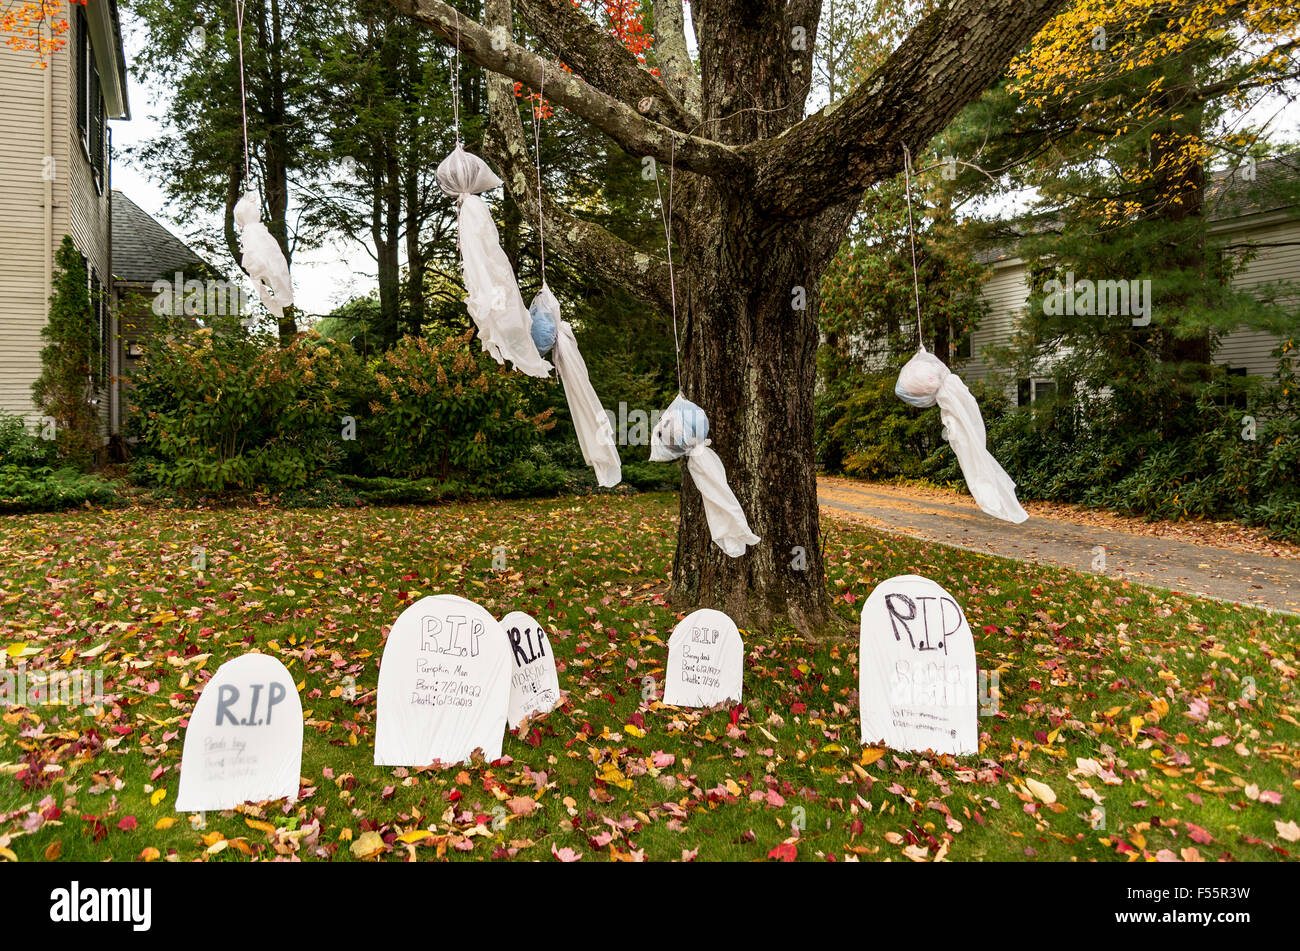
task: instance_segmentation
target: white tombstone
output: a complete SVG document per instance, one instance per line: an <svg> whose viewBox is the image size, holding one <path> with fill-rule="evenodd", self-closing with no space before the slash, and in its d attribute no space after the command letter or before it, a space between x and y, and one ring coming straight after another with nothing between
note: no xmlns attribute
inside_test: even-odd
<svg viewBox="0 0 1300 951"><path fill-rule="evenodd" d="M303 738L303 715L298 693L291 674L279 660L269 655L253 653L223 663L203 688L185 731L176 812L194 812L228 809L249 802L298 798Z"/></svg>
<svg viewBox="0 0 1300 951"><path fill-rule="evenodd" d="M549 712L559 705L561 698L556 665L547 634L540 624L528 614L516 611L505 616L500 622L509 642L513 664L510 685L510 699L507 722L510 729L516 729L527 717Z"/></svg>
<svg viewBox="0 0 1300 951"><path fill-rule="evenodd" d="M868 597L861 614L859 662L861 740L865 745L883 741L892 749L960 755L978 753L976 663L973 637L961 607L938 583L917 575L903 575L881 582Z"/></svg>
<svg viewBox="0 0 1300 951"><path fill-rule="evenodd" d="M664 698L663 702L670 705L693 707L711 707L724 702L739 703L742 698L744 646L736 625L725 613L711 609L698 609L678 623L670 639Z"/></svg>
<svg viewBox="0 0 1300 951"><path fill-rule="evenodd" d="M407 608L393 625L383 652L378 683L375 764L390 766L425 766L436 760L444 764L467 761L476 749L489 761L500 758L510 696L510 646L504 631L494 617L481 606L453 594L426 597Z"/></svg>

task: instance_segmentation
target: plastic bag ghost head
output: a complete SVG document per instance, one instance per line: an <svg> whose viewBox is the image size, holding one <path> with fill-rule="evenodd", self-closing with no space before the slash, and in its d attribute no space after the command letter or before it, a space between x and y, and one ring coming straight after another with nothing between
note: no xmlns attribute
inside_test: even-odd
<svg viewBox="0 0 1300 951"><path fill-rule="evenodd" d="M710 447L708 418L702 409L679 393L661 416L651 436L650 457L651 461L668 461L685 457L692 478L701 494L712 539L730 558L743 555L747 547L759 542L760 538L750 530L744 512L726 480L725 468L716 453Z"/></svg>
<svg viewBox="0 0 1300 951"><path fill-rule="evenodd" d="M448 196L454 198L468 194L479 194L501 186L503 182L480 157L464 151L458 142L453 151L441 162L436 170L435 175L439 188Z"/></svg>
<svg viewBox="0 0 1300 951"><path fill-rule="evenodd" d="M952 373L937 357L927 351L921 350L909 360L902 369L896 382L895 393L899 398L913 406L920 408L927 408L936 405L938 392L944 380Z"/></svg>
<svg viewBox="0 0 1300 951"><path fill-rule="evenodd" d="M578 348L576 338L569 323L561 318L559 302L545 283L530 305L531 337L541 353L551 351L557 372L563 387L584 460L593 470L601 487L613 487L621 481L621 462L610 421L591 384L585 363Z"/></svg>
<svg viewBox="0 0 1300 951"><path fill-rule="evenodd" d="M985 427L977 402L964 383L931 353L921 350L901 369L895 388L896 395L913 406L924 408L938 404L944 428L943 436L951 444L971 493L981 510L994 517L1014 523L1022 522L1029 517L1016 498L1014 482L987 449Z"/></svg>
<svg viewBox="0 0 1300 951"><path fill-rule="evenodd" d="M237 203L233 213L234 223L240 234L240 241L243 252L241 264L252 280L257 294L264 306L278 318L283 318L284 307L293 305L293 290L288 266L280 247L262 222L260 216L260 197L256 191L248 191Z"/></svg>
<svg viewBox="0 0 1300 951"><path fill-rule="evenodd" d="M511 265L500 245L497 228L480 193L500 186L502 182L480 157L464 151L459 143L435 170L440 190L457 200L458 238L467 297L467 308L478 329L483 348L500 364L509 359L515 368L529 375L541 377L548 376L552 365L543 359L531 335L531 319L525 306Z"/></svg>
<svg viewBox="0 0 1300 951"><path fill-rule="evenodd" d="M547 355L555 346L559 322L561 321L559 304L548 286L544 285L535 297L529 307L531 322L530 334L540 354Z"/></svg>
<svg viewBox="0 0 1300 951"><path fill-rule="evenodd" d="M695 447L707 444L709 425L707 416L702 409L679 393L661 417L654 430L651 441L651 459L655 461L668 461L686 454Z"/></svg>

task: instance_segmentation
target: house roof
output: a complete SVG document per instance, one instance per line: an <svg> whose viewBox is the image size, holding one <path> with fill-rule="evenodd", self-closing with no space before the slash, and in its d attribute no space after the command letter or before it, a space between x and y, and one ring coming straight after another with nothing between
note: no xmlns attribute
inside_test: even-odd
<svg viewBox="0 0 1300 951"><path fill-rule="evenodd" d="M112 263L115 279L129 282L150 283L161 278L170 280L175 271L191 273L199 270L214 272L213 268L178 237L137 205L119 189L112 190Z"/></svg>
<svg viewBox="0 0 1300 951"><path fill-rule="evenodd" d="M1288 178L1300 177L1300 151L1255 163L1252 178L1245 178L1245 165L1230 169L1213 171L1206 188L1205 203L1208 221L1217 222L1290 208L1293 204L1282 199L1279 185ZM975 258L980 264L991 264L1015 258L1017 240L1009 242L1004 239L976 253ZM1061 223L1059 218L1041 216L1030 220L1028 226L1031 231L1044 231Z"/></svg>

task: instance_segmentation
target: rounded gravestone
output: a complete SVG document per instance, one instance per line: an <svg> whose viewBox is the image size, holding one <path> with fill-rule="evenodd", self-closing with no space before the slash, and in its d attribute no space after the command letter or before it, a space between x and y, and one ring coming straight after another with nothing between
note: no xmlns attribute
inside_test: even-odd
<svg viewBox="0 0 1300 951"><path fill-rule="evenodd" d="M382 655L377 693L375 765L424 766L436 761L446 764L466 761L478 749L488 761L500 758L509 700L510 650L506 635L494 617L482 607L456 595L438 595L424 598L404 610L392 627Z"/></svg>
<svg viewBox="0 0 1300 951"><path fill-rule="evenodd" d="M724 702L738 703L742 698L744 655L744 646L736 625L725 613L711 609L700 609L691 613L678 624L670 638L664 700L666 704L691 707L711 707Z"/></svg>
<svg viewBox="0 0 1300 951"><path fill-rule="evenodd" d="M927 751L958 755L978 752L976 662L972 633L960 605L938 583L915 574L890 578L877 586L868 598L861 614L859 695L862 743L869 744L882 741L895 750Z"/></svg>
<svg viewBox="0 0 1300 951"><path fill-rule="evenodd" d="M549 712L559 705L561 698L556 665L547 634L540 624L528 614L516 611L504 616L500 622L510 645L512 664L510 699L507 722L510 729L515 729L526 719L535 715Z"/></svg>
<svg viewBox="0 0 1300 951"><path fill-rule="evenodd" d="M303 716L296 686L287 668L273 656L250 653L223 663L203 688L185 731L176 811L189 812L227 809L243 804L285 798L293 802L298 798L303 736Z"/></svg>

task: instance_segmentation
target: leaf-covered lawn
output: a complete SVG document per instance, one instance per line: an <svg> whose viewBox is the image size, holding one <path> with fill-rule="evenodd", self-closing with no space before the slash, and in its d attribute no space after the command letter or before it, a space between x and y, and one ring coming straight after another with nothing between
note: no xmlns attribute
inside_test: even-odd
<svg viewBox="0 0 1300 951"><path fill-rule="evenodd" d="M662 691L667 639L678 617L663 599L675 533L675 497L643 495L415 508L328 511L140 509L0 519L0 648L7 667L103 669L110 702L101 714L52 706L4 709L0 748L0 854L3 858L242 860L249 858L609 860L1272 859L1300 849L1296 618L1177 596L1100 577L1034 567L826 522L828 575L845 618L853 620L873 585L894 574L919 573L936 579L961 601L973 628L981 668L1000 671L1001 711L980 719L981 755L957 760L861 747L858 741L856 640L812 646L791 636L763 640L746 632L745 701L733 710L690 711L642 700L647 677ZM441 592L460 593L500 616L515 608L533 614L550 629L566 705L507 741L502 762L433 771L372 766L377 665L388 626L413 599ZM206 815L206 828L173 811L185 723L203 683L223 661L253 649L279 656L298 680L306 720L301 800ZM493 571L493 551L504 546L508 569ZM205 549L206 571L192 568L195 548Z"/></svg>

